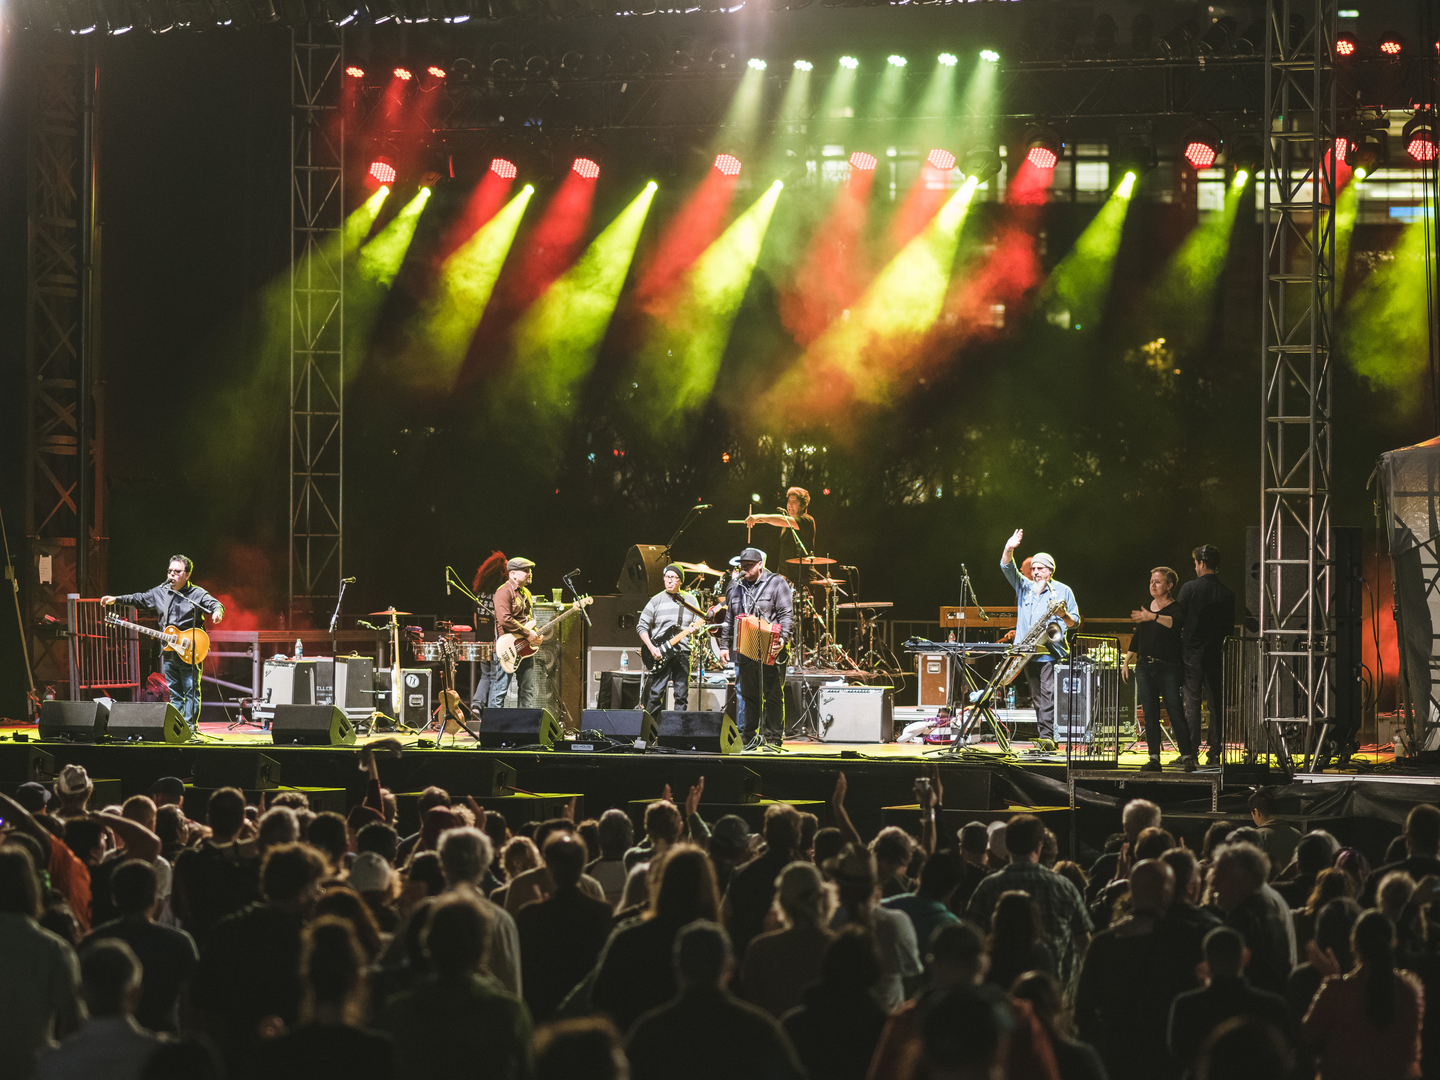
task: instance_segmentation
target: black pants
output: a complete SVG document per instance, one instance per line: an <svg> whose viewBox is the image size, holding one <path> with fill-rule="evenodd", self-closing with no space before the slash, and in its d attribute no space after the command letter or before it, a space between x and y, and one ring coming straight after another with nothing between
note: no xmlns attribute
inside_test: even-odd
<svg viewBox="0 0 1440 1080"><path fill-rule="evenodd" d="M653 714L659 712L663 708L667 686L673 683L675 709L681 711L688 709L690 651L681 649L662 661L657 661L647 674L649 691L645 696L645 709Z"/></svg>
<svg viewBox="0 0 1440 1080"><path fill-rule="evenodd" d="M1161 700L1170 718L1175 740L1182 756L1194 756L1195 748L1182 700L1183 664L1140 657L1135 669L1140 704L1143 710L1145 735L1150 759L1159 760L1163 744L1163 732L1160 719Z"/></svg>
<svg viewBox="0 0 1440 1080"><path fill-rule="evenodd" d="M1189 743L1198 752L1202 724L1201 705L1203 693L1210 707L1209 752L1217 757L1223 754L1223 647L1218 645L1201 649L1187 650L1184 654L1184 695L1186 720L1189 728Z"/></svg>
<svg viewBox="0 0 1440 1080"><path fill-rule="evenodd" d="M1037 717L1038 737L1054 741L1055 727L1055 704L1054 695L1056 662L1032 660L1026 664L1025 671L1032 701Z"/></svg>
<svg viewBox="0 0 1440 1080"><path fill-rule="evenodd" d="M783 692L787 665L781 661L769 666L741 656L737 658L737 687L738 721L743 739L747 742L762 731L775 739L782 739L784 734L784 697Z"/></svg>

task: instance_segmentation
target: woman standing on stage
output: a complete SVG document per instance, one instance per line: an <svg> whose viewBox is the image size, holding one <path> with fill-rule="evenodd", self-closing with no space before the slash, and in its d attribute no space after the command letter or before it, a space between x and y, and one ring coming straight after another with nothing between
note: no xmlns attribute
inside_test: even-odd
<svg viewBox="0 0 1440 1080"><path fill-rule="evenodd" d="M1129 649L1122 663L1122 677L1128 681L1130 667L1136 671L1139 702L1143 710L1149 760L1141 771L1157 772L1161 770L1162 729L1160 722L1161 700L1172 721L1172 729L1181 755L1180 762L1186 772L1195 771L1196 759L1183 709L1183 662L1179 606L1173 596L1179 577L1172 568L1161 566L1151 571L1149 582L1150 599L1146 605L1130 613L1136 625Z"/></svg>

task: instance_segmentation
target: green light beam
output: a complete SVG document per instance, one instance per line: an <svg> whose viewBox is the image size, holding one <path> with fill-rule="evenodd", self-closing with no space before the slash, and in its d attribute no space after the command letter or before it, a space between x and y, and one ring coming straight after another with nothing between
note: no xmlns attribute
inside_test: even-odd
<svg viewBox="0 0 1440 1080"><path fill-rule="evenodd" d="M1234 223L1245 196L1245 186L1227 185L1222 212L1191 231L1174 254L1151 292L1147 306L1147 322L1153 327L1145 336L1151 338L1162 334L1182 353L1202 344L1209 332L1217 286L1229 251Z"/></svg>
<svg viewBox="0 0 1440 1080"><path fill-rule="evenodd" d="M1134 173L1128 172L1071 249L1054 269L1044 289L1040 306L1052 323L1080 330L1087 324L1095 324L1101 315L1113 275L1113 270L1136 177Z"/></svg>
<svg viewBox="0 0 1440 1080"><path fill-rule="evenodd" d="M895 119L904 91L906 70L909 65L898 65L887 62L883 71L868 113L872 119Z"/></svg>
<svg viewBox="0 0 1440 1080"><path fill-rule="evenodd" d="M717 133L715 149L736 152L751 145L757 129L765 88L765 70L748 66L732 98L721 127Z"/></svg>
<svg viewBox="0 0 1440 1080"><path fill-rule="evenodd" d="M515 377L531 396L532 407L551 416L567 416L574 410L574 392L593 367L629 271L636 245L658 185L652 181L594 240L580 259L544 292L523 315L515 330Z"/></svg>
<svg viewBox="0 0 1440 1080"><path fill-rule="evenodd" d="M1359 200L1360 172L1352 173L1351 180L1340 190L1336 205L1335 232L1335 260L1334 267L1336 291L1337 296L1343 296L1347 275L1350 246L1358 211Z"/></svg>
<svg viewBox="0 0 1440 1080"><path fill-rule="evenodd" d="M858 67L839 62L827 85L817 113L820 143L836 141L838 134L854 115L854 102Z"/></svg>
<svg viewBox="0 0 1440 1080"><path fill-rule="evenodd" d="M949 143L953 123L956 67L937 62L921 95L914 117L906 126L902 141L915 144L928 143L921 150L922 154L935 147L956 150Z"/></svg>
<svg viewBox="0 0 1440 1080"><path fill-rule="evenodd" d="M343 230L343 255L348 258L356 252L364 241L378 216L382 205L391 190L388 186L381 186L346 219Z"/></svg>
<svg viewBox="0 0 1440 1080"><path fill-rule="evenodd" d="M431 194L430 188L422 188L382 230L360 250L358 270L361 277L387 288L393 283L412 240L420 216Z"/></svg>
<svg viewBox="0 0 1440 1080"><path fill-rule="evenodd" d="M810 99L811 77L811 68L794 68L786 86L778 113L778 119L782 121L794 121L804 119Z"/></svg>
<svg viewBox="0 0 1440 1080"><path fill-rule="evenodd" d="M1393 250L1394 259L1377 265L1358 288L1343 314L1340 353L1356 372L1394 394L1400 412L1413 417L1425 399L1423 386L1429 361L1429 337L1426 323L1427 301L1427 275L1426 252L1435 221L1425 214L1409 224Z"/></svg>

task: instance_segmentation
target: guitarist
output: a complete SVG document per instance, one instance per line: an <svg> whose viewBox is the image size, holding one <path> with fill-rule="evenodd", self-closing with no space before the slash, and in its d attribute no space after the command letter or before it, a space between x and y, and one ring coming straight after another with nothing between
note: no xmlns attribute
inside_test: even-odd
<svg viewBox="0 0 1440 1080"><path fill-rule="evenodd" d="M101 596L101 603L106 606L121 603L149 609L157 613L161 628L172 626L180 630L203 628L203 612L209 614L216 625L222 621L225 608L215 597L189 581L194 563L185 555L173 555L169 561L166 583L148 590L131 594ZM170 694L170 702L181 714L193 734L197 731L200 697L200 664L186 664L174 651L162 651L162 669Z"/></svg>
<svg viewBox="0 0 1440 1080"><path fill-rule="evenodd" d="M496 637L509 633L525 638L532 646L540 646L541 638L529 624L533 614L533 597L527 587L533 577L534 561L517 557L506 561L506 582L494 593L494 621ZM534 666L535 658L533 654L521 660L513 676L517 679L517 707L522 708L535 708L538 694ZM512 676L497 663L493 667L490 688L489 707L504 707Z"/></svg>
<svg viewBox="0 0 1440 1080"><path fill-rule="evenodd" d="M648 665L649 692L645 697L645 709L656 714L662 709L667 685L673 683L675 710L684 711L688 708L688 682L691 651L688 639L662 660L661 646L693 624L697 617L694 613L695 596L680 591L682 579L679 565L669 564L663 570L664 590L652 597L643 610L636 626L638 635L655 663Z"/></svg>

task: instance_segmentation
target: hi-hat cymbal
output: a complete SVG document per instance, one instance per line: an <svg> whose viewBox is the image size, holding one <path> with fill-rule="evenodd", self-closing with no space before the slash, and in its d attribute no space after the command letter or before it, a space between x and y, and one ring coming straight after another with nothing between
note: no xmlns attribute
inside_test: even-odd
<svg viewBox="0 0 1440 1080"><path fill-rule="evenodd" d="M372 616L391 616L412 615L412 612L398 610L393 608L380 611L369 613Z"/></svg>
<svg viewBox="0 0 1440 1080"><path fill-rule="evenodd" d="M699 563L676 562L676 565L688 572L717 576L722 576L722 572L710 567L703 561Z"/></svg>
<svg viewBox="0 0 1440 1080"><path fill-rule="evenodd" d="M787 563L793 564L812 565L829 565L836 564L837 560L831 558L816 556L807 556L809 557L787 559Z"/></svg>
<svg viewBox="0 0 1440 1080"><path fill-rule="evenodd" d="M836 605L837 609L849 610L854 609L872 609L889 608L893 607L893 602L855 602L851 603L844 603Z"/></svg>

